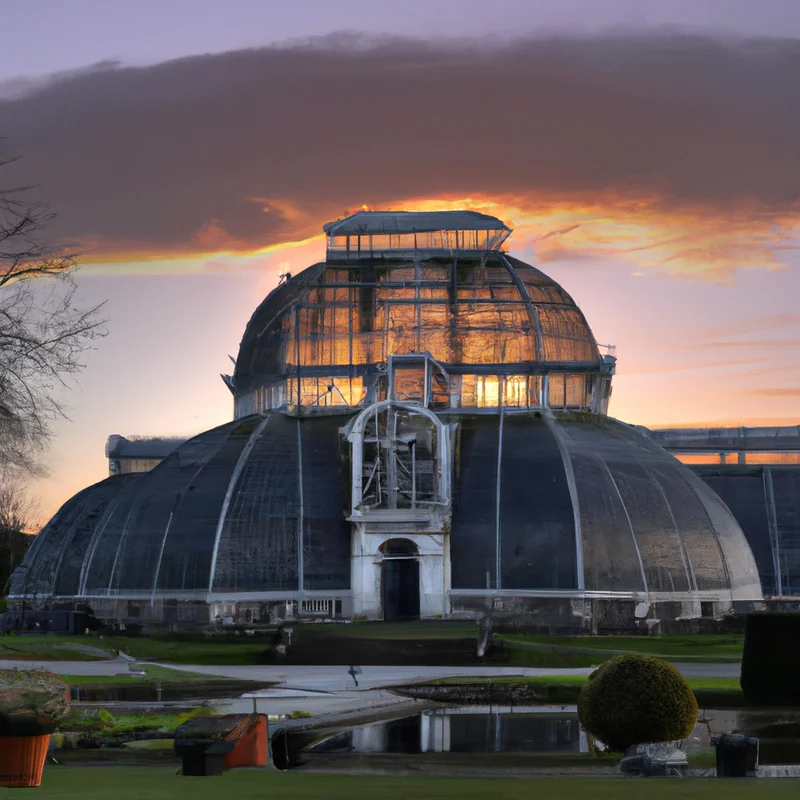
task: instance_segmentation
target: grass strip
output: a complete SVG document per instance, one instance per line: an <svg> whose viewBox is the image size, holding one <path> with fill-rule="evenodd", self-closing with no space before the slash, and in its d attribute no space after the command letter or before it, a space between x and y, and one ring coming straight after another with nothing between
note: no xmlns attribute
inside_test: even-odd
<svg viewBox="0 0 800 800"><path fill-rule="evenodd" d="M567 656L593 658L596 664L602 663L617 654L646 654L670 660L700 663L741 661L743 637L732 635L710 635L689 637L675 636L649 636L627 637L623 636L585 637L532 636L511 634L500 634L497 638L516 651L529 649L553 656Z"/></svg>
<svg viewBox="0 0 800 800"><path fill-rule="evenodd" d="M341 775L282 773L272 770L235 770L211 779L189 778L176 775L174 766L91 768L72 766L59 767L50 765L45 770L41 793L48 800L132 800L145 797L149 800L213 800L232 796L240 800L321 800L373 800L376 796L384 800L481 800L579 800L639 800L645 796L650 800L713 800L721 795L720 781L704 779L648 779L645 786L641 781L603 778L505 778ZM725 800L794 800L800 788L799 781L787 779L771 781L755 780L725 781L724 790ZM13 789L0 789L0 798L16 796Z"/></svg>
<svg viewBox="0 0 800 800"><path fill-rule="evenodd" d="M89 653L63 645L34 642L31 646L26 643L21 646L13 646L0 644L0 660L16 660L73 661L85 662L104 660L102 655Z"/></svg>
<svg viewBox="0 0 800 800"><path fill-rule="evenodd" d="M559 668L599 666L618 652L643 653L680 661L733 661L741 658L743 636L733 634L638 636L536 636L498 632L497 637L504 645L500 660L490 659L489 663L500 665ZM255 665L263 663L271 642L271 635L260 632L251 637L230 635L210 637L187 634L145 637L99 636L14 636L0 640L0 658L46 658L81 661L95 657L69 647L80 643L108 651L121 650L135 658L179 664L230 665ZM478 638L475 622L447 621L413 621L396 623L374 622L299 626L297 633L305 639L352 639L405 642L410 641L430 642L433 647L438 640Z"/></svg>
<svg viewBox="0 0 800 800"><path fill-rule="evenodd" d="M499 690L521 686L530 686L533 692L535 686L538 696L531 704L575 705L581 689L588 681L587 676L533 676L535 677L465 678L443 678L429 682L435 685L465 686L484 685L498 686ZM738 678L701 678L687 680L694 692L699 706L705 708L732 709L754 707L747 701L740 688Z"/></svg>
<svg viewBox="0 0 800 800"><path fill-rule="evenodd" d="M168 662L178 664L229 665L257 665L263 663L264 654L270 643L269 637L262 634L253 637L243 636L238 637L228 636L215 638L192 635L174 634L170 636L136 637L110 636L14 636L0 644L0 648L6 648L6 657L31 660L42 658L70 661L96 660L95 657L64 645L78 644L94 647L110 653L121 650L136 659Z"/></svg>

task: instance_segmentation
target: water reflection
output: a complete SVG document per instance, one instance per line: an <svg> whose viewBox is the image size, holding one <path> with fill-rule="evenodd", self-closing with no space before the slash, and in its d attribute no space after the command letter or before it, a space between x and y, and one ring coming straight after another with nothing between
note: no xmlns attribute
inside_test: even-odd
<svg viewBox="0 0 800 800"><path fill-rule="evenodd" d="M580 729L576 714L560 713L556 714L540 713L522 708L504 711L485 711L478 708L440 709L358 728L335 735L309 748L311 753L392 753L415 754L430 752L486 753L491 752L588 752L587 741Z"/></svg>
<svg viewBox="0 0 800 800"><path fill-rule="evenodd" d="M763 709L725 710L701 710L698 724L689 739L687 750L711 747L711 737L730 732L740 733L759 738L759 763L764 764L800 764L800 710L793 708L767 708Z"/></svg>

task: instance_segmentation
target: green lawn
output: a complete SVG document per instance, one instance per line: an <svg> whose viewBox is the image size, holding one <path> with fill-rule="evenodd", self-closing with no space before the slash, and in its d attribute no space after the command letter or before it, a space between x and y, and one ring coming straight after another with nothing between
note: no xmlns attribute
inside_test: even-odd
<svg viewBox="0 0 800 800"><path fill-rule="evenodd" d="M494 684L522 684L526 683L537 684L582 685L588 682L588 676L574 675L551 675L547 676L517 677L513 676L489 678L485 677L456 677L436 679L430 682L436 684L449 684L453 685L476 684L490 682ZM693 689L701 690L739 690L739 678L688 678L688 682Z"/></svg>
<svg viewBox="0 0 800 800"><path fill-rule="evenodd" d="M646 780L539 778L458 778L403 776L360 776L291 773L281 774L269 768L264 770L236 770L215 778L192 778L175 775L175 767L104 767L47 766L39 795L45 800L134 800L219 800L224 797L239 800L365 800L405 800L409 797L419 800L566 800L704 800L723 796L728 800L794 800L800 791L800 780L727 780L722 783L715 779L650 779ZM15 790L0 788L0 798L18 797Z"/></svg>
<svg viewBox="0 0 800 800"><path fill-rule="evenodd" d="M2 648L13 648L13 655L19 658L53 657L52 653L58 653L58 660L88 660L92 658L78 650L70 650L65 644L85 645L108 651L121 650L134 658L183 664L228 665L251 665L262 663L262 656L269 646L268 636L252 637L232 637L206 638L182 636L166 637L101 637L92 635L71 637L67 636L22 636L8 637L0 640L0 655L4 654Z"/></svg>
<svg viewBox="0 0 800 800"><path fill-rule="evenodd" d="M614 651L651 654L675 660L700 661L720 661L741 659L744 636L735 634L699 635L631 636L615 636L599 637L583 636L571 637L511 635L502 634L501 639L524 645L525 643L562 650L576 648L598 651Z"/></svg>
<svg viewBox="0 0 800 800"><path fill-rule="evenodd" d="M441 685L467 685L488 683L497 684L546 684L580 686L584 685L588 680L587 676L571 675L563 676L553 675L551 676L527 677L518 676L498 677L452 677L436 679L429 681L430 684Z"/></svg>
<svg viewBox="0 0 800 800"><path fill-rule="evenodd" d="M2 637L0 641L0 660L27 658L49 660L93 661L102 658L101 655L85 653L78 649L67 646L68 642L63 640L53 641L49 638L17 637ZM85 644L82 640L73 639L71 643ZM95 642L86 642L94 646Z"/></svg>
<svg viewBox="0 0 800 800"><path fill-rule="evenodd" d="M227 665L254 665L262 663L263 654L269 645L266 636L259 639L241 637L242 641L223 639L198 640L180 637L171 638L131 637L110 637L103 640L108 646L123 651L134 658L181 664Z"/></svg>
<svg viewBox="0 0 800 800"><path fill-rule="evenodd" d="M735 661L741 659L742 637L738 635L578 637L557 637L498 634L504 645L503 655L487 659L488 664L528 667L566 668L599 666L614 655L614 651L646 653L680 661ZM92 636L21 636L0 638L0 657L45 658L80 661L94 658L78 650L69 649L66 645L84 644L108 651L121 650L135 658L179 664L231 665L254 665L262 663L272 640L267 635L212 637L179 635L172 637L104 637ZM414 640L477 639L477 627L474 622L414 621L393 623L373 622L298 626L296 634L306 640L316 637L409 641Z"/></svg>
<svg viewBox="0 0 800 800"><path fill-rule="evenodd" d="M564 669L598 667L614 656L612 654L605 655L592 653L568 652L555 652L539 649L527 649L524 645L519 646L514 642L507 641L503 652L504 660L489 658L487 663L499 666L529 667L538 668Z"/></svg>
<svg viewBox="0 0 800 800"><path fill-rule="evenodd" d="M539 704L572 705L576 703L581 688L589 679L584 676L556 676L480 678L446 678L430 681L434 684L459 685L469 685L490 683L494 685L525 684L541 687ZM687 679L695 695L700 708L745 708L750 706L741 691L738 678L719 678L703 679Z"/></svg>

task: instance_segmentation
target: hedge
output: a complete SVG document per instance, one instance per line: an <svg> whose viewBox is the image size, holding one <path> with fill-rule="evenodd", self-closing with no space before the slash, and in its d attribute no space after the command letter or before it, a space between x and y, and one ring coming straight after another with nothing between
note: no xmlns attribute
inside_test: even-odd
<svg viewBox="0 0 800 800"><path fill-rule="evenodd" d="M800 613L757 613L748 615L746 623L741 675L741 688L750 704L763 704L800 705Z"/></svg>

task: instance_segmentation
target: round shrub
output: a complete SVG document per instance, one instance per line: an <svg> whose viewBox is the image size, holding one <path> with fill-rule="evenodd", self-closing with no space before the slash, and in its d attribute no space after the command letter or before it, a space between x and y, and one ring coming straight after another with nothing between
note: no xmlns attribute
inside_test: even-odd
<svg viewBox="0 0 800 800"><path fill-rule="evenodd" d="M682 675L668 663L660 659L644 655L626 655L615 657L594 672L578 697L579 720L584 729L613 751L624 751L636 744L686 739L697 721L698 708L695 696Z"/></svg>

